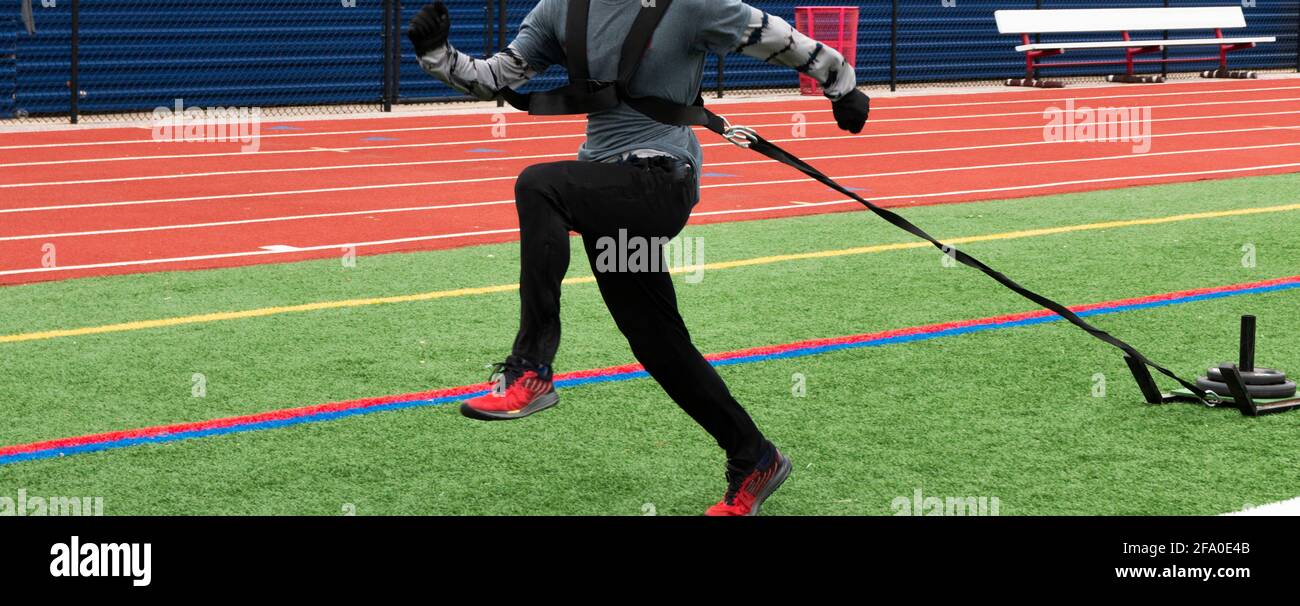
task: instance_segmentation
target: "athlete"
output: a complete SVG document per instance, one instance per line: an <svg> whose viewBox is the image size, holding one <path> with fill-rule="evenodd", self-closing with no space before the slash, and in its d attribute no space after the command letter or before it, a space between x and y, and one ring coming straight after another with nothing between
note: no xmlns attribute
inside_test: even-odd
<svg viewBox="0 0 1300 606"><path fill-rule="evenodd" d="M762 433L693 343L677 307L673 283L662 263L650 263L651 271L615 270L597 262L601 238L639 238L651 242L664 242L680 233L698 199L702 149L690 127L662 123L621 101L614 106L589 113L586 134L575 161L550 162L527 167L516 180L515 201L521 233L520 324L511 354L494 368L500 390L462 402L462 414L484 420L519 419L557 404L552 365L560 341L560 286L570 261L569 231L580 233L603 300L636 358L668 395L713 437L726 454L726 492L705 515L754 515L791 472L791 462ZM620 86L620 95L654 97L687 106L698 98L706 54L737 52L804 73L821 84L840 129L859 134L869 114L869 98L855 87L855 74L840 53L801 34L782 19L735 0L540 0L521 24L517 37L504 50L485 60L472 58L449 45L450 15L441 1L424 7L407 29L422 69L459 91L486 101L507 94L552 65L584 65L588 73L569 78L611 83L619 78L621 49L640 11L656 6L664 11L632 76ZM565 39L571 11L586 10L585 63L566 56L566 50L585 46Z"/></svg>

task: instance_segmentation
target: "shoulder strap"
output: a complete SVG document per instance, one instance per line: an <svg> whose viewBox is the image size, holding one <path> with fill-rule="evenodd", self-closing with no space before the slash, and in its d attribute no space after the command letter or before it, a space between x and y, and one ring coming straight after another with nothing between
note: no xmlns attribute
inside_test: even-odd
<svg viewBox="0 0 1300 606"><path fill-rule="evenodd" d="M660 122L682 126L695 125L708 126L717 116L711 117L703 107L702 97L698 96L694 104L686 105L654 97L635 97L626 89L650 45L654 34L673 0L654 0L652 6L642 5L621 47L617 85L620 99L634 109Z"/></svg>
<svg viewBox="0 0 1300 606"><path fill-rule="evenodd" d="M627 83L635 73L644 54L648 48L654 33L673 0L654 0L649 7L642 3L621 48L617 81ZM590 0L569 0L567 7L565 40L566 66L571 82L590 79L587 39Z"/></svg>
<svg viewBox="0 0 1300 606"><path fill-rule="evenodd" d="M671 4L672 0L653 0L651 7L642 5L625 39L621 49L618 74L618 81L625 84L629 82L639 66L641 60L648 49L654 33L666 12Z"/></svg>
<svg viewBox="0 0 1300 606"><path fill-rule="evenodd" d="M587 29L590 0L569 0L567 8L565 42L566 66L570 82L577 82L589 79L589 72L587 52Z"/></svg>

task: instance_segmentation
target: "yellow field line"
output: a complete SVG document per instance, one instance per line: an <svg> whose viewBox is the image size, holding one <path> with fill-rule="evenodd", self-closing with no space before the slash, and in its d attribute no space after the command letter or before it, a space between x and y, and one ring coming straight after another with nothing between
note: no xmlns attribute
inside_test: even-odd
<svg viewBox="0 0 1300 606"><path fill-rule="evenodd" d="M1143 219L1125 220L1026 230L944 239L943 243L955 245L1001 240L1025 238L1074 232L1157 224L1226 217L1300 210L1300 204L1193 213ZM851 248L769 256L702 265L702 269L720 269L769 264L788 261L834 257L930 247L930 242L918 241ZM674 273L687 273L699 270L700 266L674 269Z"/></svg>
<svg viewBox="0 0 1300 606"><path fill-rule="evenodd" d="M436 291L406 295L327 301L295 305L222 312L67 329L61 329L0 336L0 344L140 330L295 313L386 304L406 303L517 291L518 284L499 285ZM1104 222L988 234L946 239L945 243L956 245L990 241L1017 239L1067 233L1228 217L1300 210L1300 204L1285 205L1183 214L1162 217ZM929 247L924 240L871 246L769 256L706 264L699 266L674 268L673 273L684 273L771 264L790 261L836 257ZM565 279L563 284L583 284L596 282L592 275Z"/></svg>

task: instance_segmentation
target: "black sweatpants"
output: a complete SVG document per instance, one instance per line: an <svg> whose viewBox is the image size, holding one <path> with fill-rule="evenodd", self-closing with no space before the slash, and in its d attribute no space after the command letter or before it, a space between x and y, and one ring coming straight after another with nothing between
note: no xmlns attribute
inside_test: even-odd
<svg viewBox="0 0 1300 606"><path fill-rule="evenodd" d="M682 230L698 197L690 165L667 156L614 163L575 161L552 162L530 166L518 177L515 194L521 233L521 323L512 354L536 364L550 365L555 357L561 334L559 313L561 285L570 261L570 230L580 233L601 294L613 318L630 345L633 355L681 408L714 437L732 461L752 463L758 459L763 438L751 419L729 392L722 379L693 345L677 306L673 284L658 246L653 254L660 255L657 271L601 271L597 256L626 229L625 239L673 238Z"/></svg>

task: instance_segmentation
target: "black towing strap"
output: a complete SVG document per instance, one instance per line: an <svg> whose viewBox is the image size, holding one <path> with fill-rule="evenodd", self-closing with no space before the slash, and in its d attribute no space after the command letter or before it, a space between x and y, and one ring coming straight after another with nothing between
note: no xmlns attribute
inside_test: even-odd
<svg viewBox="0 0 1300 606"><path fill-rule="evenodd" d="M858 202L889 223L930 243L950 257L967 266L977 269L1008 289L1060 316L1094 337L1121 350L1129 360L1143 364L1176 381L1204 404L1212 407L1222 400L1213 392L1208 392L1149 359L1129 344L1094 326L1066 307L1021 285L977 259L954 247L946 245L898 214L874 204L841 185L805 161L763 138L750 128L732 125L725 119L705 108L701 95L689 106L654 97L633 97L626 89L649 45L654 32L671 4L671 0L658 0L638 13L622 46L617 81L613 82L590 80L587 56L587 25L590 0L570 0L567 9L565 51L570 84L550 92L522 94L507 88L501 91L502 97L515 108L537 115L561 115L587 113L613 108L623 103L659 122L682 126L703 126L741 147L750 149L793 168Z"/></svg>
<svg viewBox="0 0 1300 606"><path fill-rule="evenodd" d="M1215 393L1204 390L1164 367L1152 361L1126 342L1094 326L1063 305L1025 287L974 257L954 247L946 245L902 216L868 201L835 181L811 165L789 152L759 136L754 130L744 127L733 127L724 119L705 109L710 118L705 126L740 147L751 149L767 157L794 168L815 180L858 202L887 222L917 237L929 242L945 254L965 265L977 269L1008 289L1055 313L1094 337L1121 350L1128 358L1135 360L1173 379L1196 396L1204 404L1214 407L1220 400Z"/></svg>

